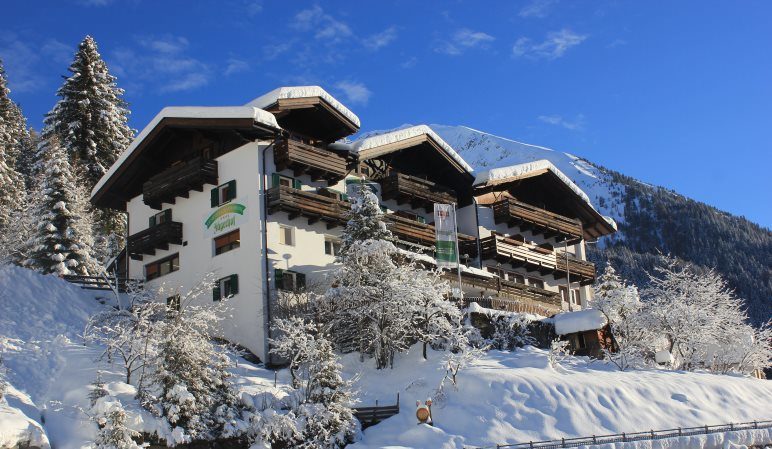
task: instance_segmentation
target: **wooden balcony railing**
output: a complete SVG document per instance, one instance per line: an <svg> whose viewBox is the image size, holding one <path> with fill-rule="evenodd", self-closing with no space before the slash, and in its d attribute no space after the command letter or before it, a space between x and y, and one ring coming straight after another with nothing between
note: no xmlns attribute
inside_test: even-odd
<svg viewBox="0 0 772 449"><path fill-rule="evenodd" d="M127 243L130 258L137 260L142 260L143 255L154 255L157 249L168 250L170 244L182 245L182 223L170 221L159 224L129 236Z"/></svg>
<svg viewBox="0 0 772 449"><path fill-rule="evenodd" d="M387 224L387 228L399 239L405 241L428 247L434 247L436 242L435 226L423 223L393 214L386 214L383 219ZM466 250L460 254L467 254L471 257L477 256L476 245L470 244L475 242L475 237L458 233L459 247Z"/></svg>
<svg viewBox="0 0 772 449"><path fill-rule="evenodd" d="M484 307L520 312L538 313L546 316L550 316L561 309L562 305L559 293L511 281L504 280L498 277L480 277L462 271L461 282L464 289L479 293L481 297L495 295L492 303L486 305L480 304ZM449 270L442 275L453 285L457 285L458 279L456 270Z"/></svg>
<svg viewBox="0 0 772 449"><path fill-rule="evenodd" d="M328 183L336 182L344 178L348 172L346 158L334 152L322 149L292 139L283 139L274 145L274 161L278 170L289 169L293 170L295 177L304 174L309 174L313 180L325 179Z"/></svg>
<svg viewBox="0 0 772 449"><path fill-rule="evenodd" d="M400 173L393 173L379 180L382 190L382 197L384 200L395 199L399 204L406 203L410 203L412 208L422 207L428 211L433 210L433 203L441 203L446 204L457 203L457 195L453 190L428 180Z"/></svg>
<svg viewBox="0 0 772 449"><path fill-rule="evenodd" d="M302 216L308 219L309 225L322 220L326 223L328 229L345 224L347 214L351 207L349 202L339 200L318 194L284 186L277 186L268 190L268 214L278 211L288 212L290 220Z"/></svg>
<svg viewBox="0 0 772 449"><path fill-rule="evenodd" d="M582 225L580 221L524 203L511 199L505 199L492 204L495 223L506 223L510 226L517 226L522 230L530 230L542 234L547 238L556 237L560 240L569 239L569 243L574 243L582 239L583 233Z"/></svg>
<svg viewBox="0 0 772 449"><path fill-rule="evenodd" d="M162 203L174 203L177 197L187 198L190 190L203 191L204 184L218 185L218 166L217 161L198 157L188 161L174 165L159 174L152 177L143 184L143 202L150 207L158 210L162 209Z"/></svg>
<svg viewBox="0 0 772 449"><path fill-rule="evenodd" d="M566 263L565 253L556 251L550 249L525 242L519 239L494 235L480 240L482 259L492 259L502 263L508 263L515 267L523 267L529 271L537 271L542 275L553 274L556 279L565 278L569 272L572 282L576 281L583 285L591 284L595 279L595 266L591 262L581 261L569 255L568 263Z"/></svg>

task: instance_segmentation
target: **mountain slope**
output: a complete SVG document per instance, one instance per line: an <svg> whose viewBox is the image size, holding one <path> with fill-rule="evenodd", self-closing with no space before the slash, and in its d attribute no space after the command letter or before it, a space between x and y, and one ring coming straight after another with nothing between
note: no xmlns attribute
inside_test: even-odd
<svg viewBox="0 0 772 449"><path fill-rule="evenodd" d="M757 324L772 318L772 232L741 217L735 216L663 188L649 185L571 154L519 142L461 126L430 125L436 132L460 153L465 160L477 170L523 163L547 158L586 192L599 212L613 218L619 226L619 232L611 238L605 238L597 245L589 245L591 258L600 264L609 259L624 276L641 286L645 284L644 270L651 270L659 253L668 253L702 267L714 268L725 277L738 295L746 300L751 318Z"/></svg>

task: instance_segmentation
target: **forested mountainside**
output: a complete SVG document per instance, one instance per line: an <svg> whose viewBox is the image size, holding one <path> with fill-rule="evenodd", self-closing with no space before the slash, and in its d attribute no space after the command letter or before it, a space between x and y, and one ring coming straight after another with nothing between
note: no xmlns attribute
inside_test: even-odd
<svg viewBox="0 0 772 449"><path fill-rule="evenodd" d="M747 302L749 315L756 324L772 318L772 232L742 217L735 216L666 189L649 185L571 154L515 141L461 126L432 125L433 129L452 146L477 170L517 164L540 159L548 159L584 190L601 213L614 219L618 224L619 232L611 238L605 238L596 245L589 245L591 259L598 263L610 260L618 272L641 287L645 286L646 277L644 270L651 270L659 253L668 253L704 268L714 268L725 277L737 294Z"/></svg>

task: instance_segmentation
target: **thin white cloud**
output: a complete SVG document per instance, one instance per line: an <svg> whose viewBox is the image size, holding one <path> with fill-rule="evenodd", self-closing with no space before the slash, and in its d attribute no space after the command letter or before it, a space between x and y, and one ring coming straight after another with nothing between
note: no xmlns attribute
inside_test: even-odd
<svg viewBox="0 0 772 449"><path fill-rule="evenodd" d="M365 47L371 50L377 50L388 45L397 38L397 28L394 26L392 26L379 33L374 34L366 38L362 42Z"/></svg>
<svg viewBox="0 0 772 449"><path fill-rule="evenodd" d="M570 49L580 44L587 39L588 35L580 35L568 29L563 29L548 33L545 40L541 42L533 42L531 39L524 37L519 38L513 46L512 52L515 57L524 57L532 59L546 59L553 60L562 57Z"/></svg>
<svg viewBox="0 0 772 449"><path fill-rule="evenodd" d="M13 33L2 33L0 36L0 57L3 61L9 86L12 91L19 92L30 92L37 91L46 85L45 80L40 74L37 66L41 59L38 50Z"/></svg>
<svg viewBox="0 0 772 449"><path fill-rule="evenodd" d="M555 4L557 4L557 0L532 0L520 9L518 16L525 18L543 18L548 16Z"/></svg>
<svg viewBox="0 0 772 449"><path fill-rule="evenodd" d="M227 65L223 73L227 76L248 71L250 68L249 64L246 61L234 58L228 58Z"/></svg>
<svg viewBox="0 0 772 449"><path fill-rule="evenodd" d="M400 65L403 69L411 68L415 66L416 65L418 61L417 57L413 56L403 61Z"/></svg>
<svg viewBox="0 0 772 449"><path fill-rule="evenodd" d="M567 119L559 115L544 115L538 116L538 120L551 125L562 127L569 130L574 131L580 131L584 130L585 124L585 118L583 114L579 114L573 119Z"/></svg>
<svg viewBox="0 0 772 449"><path fill-rule="evenodd" d="M41 52L48 58L56 63L69 65L73 60L76 49L55 39L50 39L45 42L41 48Z"/></svg>
<svg viewBox="0 0 772 449"><path fill-rule="evenodd" d="M140 48L136 49L127 47L118 48L111 55L111 67L119 76L124 77L135 86L150 86L161 92L175 92L195 89L206 85L210 82L212 75L212 70L207 63L186 54L190 43L185 37L170 35L163 36L144 36L137 39Z"/></svg>
<svg viewBox="0 0 772 449"><path fill-rule="evenodd" d="M257 15L262 12L263 8L263 4L262 0L254 0L252 1L247 1L246 6L246 11L248 16L252 17Z"/></svg>
<svg viewBox="0 0 772 449"><path fill-rule="evenodd" d="M335 84L335 87L343 93L349 103L366 105L373 93L362 83L349 81L341 81Z"/></svg>
<svg viewBox="0 0 772 449"><path fill-rule="evenodd" d="M484 32L471 30L467 28L462 28L455 32L451 40L441 41L435 47L435 52L451 55L459 55L468 49L477 48L487 48L488 45L496 39L493 36Z"/></svg>
<svg viewBox="0 0 772 449"><path fill-rule="evenodd" d="M337 42L353 35L353 33L348 25L344 22L339 20L328 14L317 4L312 7L301 11L296 14L295 19L291 26L298 30L308 32L314 32L315 39L324 40L333 43Z"/></svg>

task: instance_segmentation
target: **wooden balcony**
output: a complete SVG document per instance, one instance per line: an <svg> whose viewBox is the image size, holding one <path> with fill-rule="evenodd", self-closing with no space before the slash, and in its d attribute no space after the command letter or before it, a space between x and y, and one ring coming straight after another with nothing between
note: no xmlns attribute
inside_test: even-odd
<svg viewBox="0 0 772 449"><path fill-rule="evenodd" d="M168 250L171 244L182 245L182 223L170 221L143 230L128 237L127 246L129 250L129 256L135 260L142 260L144 255L154 255L156 250L160 249L164 250Z"/></svg>
<svg viewBox="0 0 772 449"><path fill-rule="evenodd" d="M508 263L515 267L522 267L529 271L536 271L542 275L553 274L556 279L565 278L569 272L572 282L578 282L582 285L587 285L593 283L595 279L595 266L590 262L582 261L569 256L567 264L564 253L559 253L544 247L527 243L520 239L493 235L479 240L483 259L492 259L502 263Z"/></svg>
<svg viewBox="0 0 772 449"><path fill-rule="evenodd" d="M511 199L506 199L492 204L495 223L507 223L510 227L517 226L522 230L530 230L536 233L543 234L545 238L555 237L559 240L569 239L568 243L572 244L581 240L583 235L582 223L578 220L567 217L524 203Z"/></svg>
<svg viewBox="0 0 772 449"><path fill-rule="evenodd" d="M198 157L191 160L174 165L159 174L152 177L143 184L143 202L150 207L158 210L162 209L162 203L169 203L174 204L177 197L187 198L190 190L202 191L205 184L218 185L218 166L217 161Z"/></svg>
<svg viewBox="0 0 772 449"><path fill-rule="evenodd" d="M328 229L346 224L346 215L351 207L349 202L339 200L311 192L304 191L284 186L277 186L268 190L268 214L278 211L288 212L290 220L301 216L307 218L309 225L321 221L326 223Z"/></svg>
<svg viewBox="0 0 772 449"><path fill-rule="evenodd" d="M409 203L413 209L422 207L427 211L433 210L433 203L439 203L448 204L457 203L457 197L455 192L451 189L428 180L400 173L393 173L379 180L382 190L382 199L385 200L395 199L398 204Z"/></svg>
<svg viewBox="0 0 772 449"><path fill-rule="evenodd" d="M436 243L435 226L426 224L393 214L387 214L383 216L388 229L400 240L416 244L427 247L434 247ZM472 244L476 241L474 237L459 233L458 237L460 249L465 249L459 254L467 254L471 257L477 256L476 245Z"/></svg>
<svg viewBox="0 0 772 449"><path fill-rule="evenodd" d="M546 290L511 281L504 280L498 277L481 277L462 271L461 284L465 290L479 291L482 297L488 298L480 305L487 308L517 312L537 313L542 315L549 316L561 310L562 304L559 293ZM444 277L453 285L457 285L458 279L456 269L444 273Z"/></svg>
<svg viewBox="0 0 772 449"><path fill-rule="evenodd" d="M304 174L309 174L313 180L325 179L328 183L336 182L344 178L348 172L346 158L334 152L322 149L292 139L283 139L274 145L274 161L278 170L289 169L293 170L295 177Z"/></svg>

